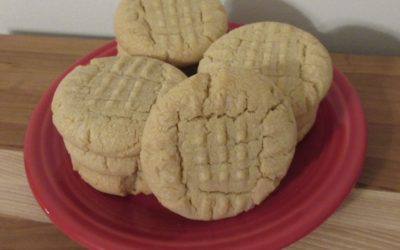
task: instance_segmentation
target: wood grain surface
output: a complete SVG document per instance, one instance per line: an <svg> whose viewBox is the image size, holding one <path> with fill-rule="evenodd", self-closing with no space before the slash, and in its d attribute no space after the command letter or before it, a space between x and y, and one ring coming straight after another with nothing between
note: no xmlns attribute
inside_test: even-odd
<svg viewBox="0 0 400 250"><path fill-rule="evenodd" d="M361 98L368 122L368 148L364 169L356 187L343 204L329 219L313 232L301 240L292 245L287 249L400 249L400 90L400 58L336 54L332 54L334 63L343 71L353 84ZM23 138L30 114L41 96L55 78L72 63L84 54L105 43L108 40L96 39L41 36L0 36L0 249L82 249L61 232L49 220L33 198L27 183L24 171L22 151L23 147Z"/></svg>

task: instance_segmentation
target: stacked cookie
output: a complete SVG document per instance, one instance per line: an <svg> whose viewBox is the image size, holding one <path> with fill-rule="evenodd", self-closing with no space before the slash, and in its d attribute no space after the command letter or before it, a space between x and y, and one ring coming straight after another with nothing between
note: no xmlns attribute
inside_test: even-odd
<svg viewBox="0 0 400 250"><path fill-rule="evenodd" d="M310 34L287 24L272 22L257 23L243 26L227 34L227 19L224 9L218 0L122 0L117 10L115 18L115 31L118 44L118 56L93 60L89 65L78 67L63 80L56 91L52 105L54 123L63 138L74 168L86 182L99 191L117 195L153 193L164 207L189 219L204 220L214 220L233 216L250 209L259 204L277 187L289 168L298 142L306 135L314 123L319 104L326 94L332 81L332 64L328 53L321 43ZM199 64L198 73L188 79L177 67Z"/></svg>
<svg viewBox="0 0 400 250"><path fill-rule="evenodd" d="M159 96L163 95L172 87L186 78L183 72L173 66L159 60L145 57L135 56L137 57L111 57L92 60L89 65L77 67L61 82L57 89L52 102L53 122L63 138L74 167L85 181L98 190L106 193L120 195L143 193L151 193L143 179L139 158L140 150L140 142L144 125L151 108Z"/></svg>

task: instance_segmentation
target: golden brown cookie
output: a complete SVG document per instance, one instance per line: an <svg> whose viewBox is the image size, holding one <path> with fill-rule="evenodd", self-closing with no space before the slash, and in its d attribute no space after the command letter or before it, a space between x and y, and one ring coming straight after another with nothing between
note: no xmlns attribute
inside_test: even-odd
<svg viewBox="0 0 400 250"><path fill-rule="evenodd" d="M118 43L117 45L117 55L120 56L129 56L129 54L125 51L124 50Z"/></svg>
<svg viewBox="0 0 400 250"><path fill-rule="evenodd" d="M222 4L217 0L122 0L119 5L115 14L114 27L116 38L119 45L125 53L132 55L141 55L153 57L163 60L178 66L183 66L197 63L201 58L203 54L212 43L226 32L228 27L226 14Z"/></svg>
<svg viewBox="0 0 400 250"><path fill-rule="evenodd" d="M293 113L289 102L273 84L265 77L252 71L240 69L224 69L212 74L200 73L182 82L158 100L153 107L145 126L142 142L141 160L145 180L156 197L166 208L187 218L199 220L214 220L233 216L250 209L264 200L278 185L286 173L292 159L295 150L297 134Z"/></svg>
<svg viewBox="0 0 400 250"><path fill-rule="evenodd" d="M95 189L101 192L109 194L121 196L125 196L129 194L137 194L141 193L146 194L150 194L151 192L142 178L141 175L133 175L123 176L109 175L101 174L83 165L77 161L73 158L71 158L74 170L77 171L83 180Z"/></svg>
<svg viewBox="0 0 400 250"><path fill-rule="evenodd" d="M71 144L83 150L110 157L129 157L138 156L140 151L140 140L145 122L151 108L159 96L165 94L170 88L187 77L180 70L164 62L155 59L144 57L110 57L92 60L88 66L79 66L66 76L57 88L52 103L53 121L60 134Z"/></svg>
<svg viewBox="0 0 400 250"><path fill-rule="evenodd" d="M85 151L73 145L66 140L64 140L64 143L68 152L71 156L73 158L82 165L86 166L87 168L104 175L125 176L136 174L139 170L140 161L139 157L135 156L129 157L109 157L94 153L89 151Z"/></svg>
<svg viewBox="0 0 400 250"><path fill-rule="evenodd" d="M317 107L330 88L333 73L330 55L323 45L311 34L288 24L273 22L262 22L243 26L230 32L219 39L206 51L199 65L199 72L213 72L226 67L235 67L246 68L270 77L290 100L298 125L298 141L302 139L314 123Z"/></svg>
<svg viewBox="0 0 400 250"><path fill-rule="evenodd" d="M103 192L119 194L145 192L139 189L142 185L135 182L141 179L139 162L140 142L144 125L151 108L159 96L165 94L168 90L186 77L181 71L171 65L156 59L141 57L130 57L126 56L95 59L87 66L80 66L73 70L60 84L57 89L52 102L53 122L65 141L66 146L74 161L86 167L79 171L84 180Z"/></svg>

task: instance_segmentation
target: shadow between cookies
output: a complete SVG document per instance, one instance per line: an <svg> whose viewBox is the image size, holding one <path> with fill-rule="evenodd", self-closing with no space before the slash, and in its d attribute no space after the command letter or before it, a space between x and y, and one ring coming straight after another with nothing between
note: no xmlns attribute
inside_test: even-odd
<svg viewBox="0 0 400 250"><path fill-rule="evenodd" d="M389 56L400 55L400 40L384 31L384 27L380 30L368 27L357 25L356 23L344 26L325 32L319 31L308 17L295 7L284 1L266 0L240 1L227 0L226 3L230 20L240 23L247 23L263 21L275 21L289 23L305 30L311 33L321 40L324 45L328 48L330 52L357 54L376 55L387 55Z"/></svg>

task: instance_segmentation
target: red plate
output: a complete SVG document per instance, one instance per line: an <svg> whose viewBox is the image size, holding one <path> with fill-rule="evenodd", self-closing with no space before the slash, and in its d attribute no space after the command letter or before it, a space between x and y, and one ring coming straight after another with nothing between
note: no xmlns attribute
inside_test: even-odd
<svg viewBox="0 0 400 250"><path fill-rule="evenodd" d="M208 222L191 221L174 214L163 208L154 197L141 195L121 198L99 193L83 182L72 169L70 160L61 138L52 123L50 106L54 92L59 83L75 66L88 63L91 58L116 55L116 42L111 42L87 55L78 61L63 73L52 85L42 98L33 113L26 133L24 153L26 172L33 193L40 205L53 222L70 237L85 246L94 249L161 248L166 249L189 248L203 248L214 249L229 248L252 249L256 248L275 249L284 247L306 235L324 221L341 203L350 191L360 172L365 155L366 143L366 126L363 111L356 93L347 78L335 68L333 85L325 99L321 103L316 122L312 130L298 146L294 161L287 175L277 190L259 206L234 218Z"/></svg>

